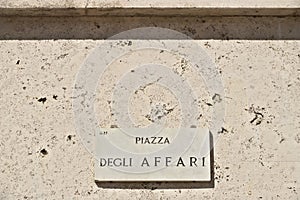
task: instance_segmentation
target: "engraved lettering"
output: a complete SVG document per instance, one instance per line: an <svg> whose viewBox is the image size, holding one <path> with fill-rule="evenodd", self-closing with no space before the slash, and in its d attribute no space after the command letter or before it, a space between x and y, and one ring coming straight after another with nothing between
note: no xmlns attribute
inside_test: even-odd
<svg viewBox="0 0 300 200"><path fill-rule="evenodd" d="M138 144L170 144L170 141L168 137L158 137L152 136L154 137L136 137L135 139L135 143Z"/></svg>
<svg viewBox="0 0 300 200"><path fill-rule="evenodd" d="M185 165L181 157L179 157L178 161L176 166L179 167L177 166L182 165L184 168L185 166Z"/></svg>
<svg viewBox="0 0 300 200"><path fill-rule="evenodd" d="M148 167L150 166L146 157L145 157L142 162L141 166L143 167L145 163Z"/></svg>

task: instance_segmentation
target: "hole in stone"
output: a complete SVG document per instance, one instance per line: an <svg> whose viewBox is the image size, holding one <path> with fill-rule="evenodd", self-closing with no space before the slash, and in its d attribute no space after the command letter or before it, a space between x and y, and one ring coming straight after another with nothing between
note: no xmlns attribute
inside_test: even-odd
<svg viewBox="0 0 300 200"><path fill-rule="evenodd" d="M68 141L72 139L72 136L70 135L68 135L67 138Z"/></svg>
<svg viewBox="0 0 300 200"><path fill-rule="evenodd" d="M38 102L42 102L44 104L46 102L47 98L45 97L41 97L43 98L38 99Z"/></svg>
<svg viewBox="0 0 300 200"><path fill-rule="evenodd" d="M39 152L43 155L47 155L48 153L49 152L45 149L43 149Z"/></svg>

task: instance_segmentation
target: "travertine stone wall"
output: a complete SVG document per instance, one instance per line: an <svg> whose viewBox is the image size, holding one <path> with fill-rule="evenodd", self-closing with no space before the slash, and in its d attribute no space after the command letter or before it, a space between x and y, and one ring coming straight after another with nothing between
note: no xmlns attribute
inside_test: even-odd
<svg viewBox="0 0 300 200"><path fill-rule="evenodd" d="M299 51L300 21L298 16L277 17L273 16L195 17L106 17L102 16L68 17L16 17L9 11L9 16L1 16L0 21L0 105L1 109L0 132L0 199L223 199L298 199L300 194L300 106L299 102L300 88L300 56ZM220 131L217 143L214 149L214 188L185 184L174 187L161 184L139 184L127 183L122 186L114 184L98 185L94 182L94 173L93 158L84 147L75 132L72 107L72 90L77 72L86 56L105 39L121 31L144 26L156 26L173 29L191 36L208 54L215 63L222 75L226 98L226 113L223 127ZM56 7L60 5L76 7L97 6L101 5L134 6L144 5L144 1L122 1L99 4L94 1L84 2L67 1L63 4L55 1L33 1L27 4L23 1L1 1L1 12L5 13L5 8L29 7ZM298 7L300 2L291 0L275 2L265 1L259 4L255 1L243 2L244 7L251 6ZM174 2L170 5L204 6L197 1L192 1L181 4ZM157 5L153 0L153 5L165 6L165 2Z"/></svg>

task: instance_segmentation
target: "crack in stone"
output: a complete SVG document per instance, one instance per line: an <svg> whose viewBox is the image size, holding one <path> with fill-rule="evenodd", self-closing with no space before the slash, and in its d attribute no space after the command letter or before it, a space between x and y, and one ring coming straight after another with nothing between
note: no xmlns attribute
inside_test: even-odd
<svg viewBox="0 0 300 200"><path fill-rule="evenodd" d="M145 89L150 86L156 83L163 78L161 77L158 78L158 79L143 86L140 86L138 90L135 91L135 94L137 94L139 90L143 92L144 92Z"/></svg>

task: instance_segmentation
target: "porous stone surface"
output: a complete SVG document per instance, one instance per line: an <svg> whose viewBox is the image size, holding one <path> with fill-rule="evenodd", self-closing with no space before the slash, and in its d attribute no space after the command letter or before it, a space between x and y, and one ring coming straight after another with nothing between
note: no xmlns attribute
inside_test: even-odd
<svg viewBox="0 0 300 200"><path fill-rule="evenodd" d="M49 1L33 0L0 0L0 70L0 152L0 199L298 199L300 194L300 106L299 102L300 88L300 41L299 0L229 1L168 0L164 1L124 0L97 1L93 0L53 0ZM187 183L172 184L160 183L111 183L103 184L95 183L94 160L75 131L74 116L72 107L74 83L79 69L86 57L106 39L119 32L146 26L169 28L182 32L195 40L215 63L221 76L225 90L225 98L219 99L204 93L199 105L203 112L199 113L198 123L207 125L216 100L225 102L226 110L223 126L219 129L214 150L214 185ZM133 102L130 106L136 118L132 119L145 126L157 117L151 103L162 109L161 116L167 115L171 120L168 125L172 127L180 121L176 98L155 84L151 84L132 96ZM109 110L111 102L103 101L98 90L96 109L101 126L114 127ZM183 67L179 63L175 71L180 74L191 74L188 68ZM103 83L111 84L115 77L107 76ZM168 99L168 106L157 103ZM137 60L144 61L143 57L136 56ZM111 15L122 17L98 17ZM168 39L166 36L159 39ZM145 15L149 17L137 17Z"/></svg>
<svg viewBox="0 0 300 200"><path fill-rule="evenodd" d="M0 44L1 66L0 80L1 94L0 102L1 110L0 133L0 199L142 199L299 199L300 163L299 157L300 149L300 107L298 97L300 93L300 59L299 50L300 44L298 40L198 40L197 42L208 54L217 66L222 76L225 92L226 113L223 128L220 129L218 139L214 149L214 188L197 187L188 189L188 184L184 183L176 188L162 189L156 188L160 185L138 184L142 189L134 189L137 184L127 183L123 186L130 189L122 189L112 183L99 187L94 181L94 160L82 144L79 137L75 132L72 107L72 91L76 75L83 61L93 48L101 44L100 40L2 40ZM210 107L213 102L205 106ZM151 93L151 87L147 92Z"/></svg>

